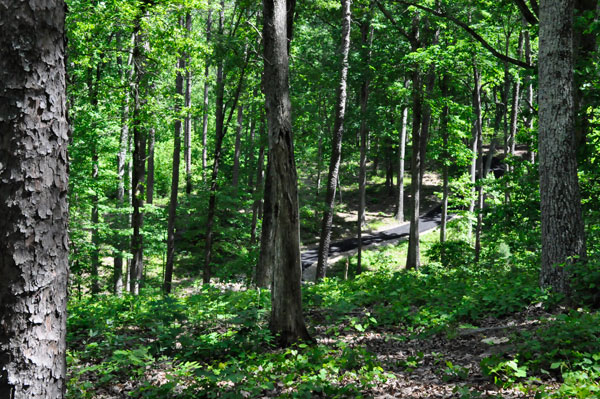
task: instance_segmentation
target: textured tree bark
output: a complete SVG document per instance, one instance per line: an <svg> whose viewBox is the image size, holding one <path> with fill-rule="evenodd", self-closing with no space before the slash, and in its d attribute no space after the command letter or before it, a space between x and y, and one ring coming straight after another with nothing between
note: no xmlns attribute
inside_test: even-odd
<svg viewBox="0 0 600 399"><path fill-rule="evenodd" d="M174 268L175 248L175 229L177 210L179 183L179 175L181 144L181 140L182 120L179 118L175 120L174 129L174 139L171 188L168 215L167 238L167 250L163 288L165 294L171 293L172 285L172 277ZM186 69L186 62L183 55L178 62L178 71L176 77L176 100L174 109L174 113L178 116L181 112L181 100L184 95L182 70Z"/></svg>
<svg viewBox="0 0 600 399"><path fill-rule="evenodd" d="M396 208L396 213L395 217L398 222L404 222L404 186L405 164L406 140L408 117L408 106L403 108L400 133L399 138L398 167L397 193ZM408 88L408 79L405 83L405 88Z"/></svg>
<svg viewBox="0 0 600 399"><path fill-rule="evenodd" d="M272 307L270 323L271 331L280 345L286 346L298 341L311 339L305 325L302 312L300 248L299 235L299 216L296 167L294 157L293 139L291 121L291 106L289 94L288 38L292 37L292 25L295 0L263 0L263 31L265 80L264 85L268 123L269 142L267 183L273 221L272 232L274 253L272 293L271 297Z"/></svg>
<svg viewBox="0 0 600 399"><path fill-rule="evenodd" d="M370 77L370 72L368 68L370 61L372 52L373 28L370 20L372 12L373 1L370 6L368 20L360 23L361 36L363 53L362 57L365 65L365 69L360 94L360 116L361 120L360 129L360 150L359 173L359 202L357 222L357 229L358 247L356 273L358 274L362 273L362 229L365 222L366 194L366 185L367 181L366 168L368 144L369 128L367 119ZM374 169L377 170L377 161L376 159Z"/></svg>
<svg viewBox="0 0 600 399"><path fill-rule="evenodd" d="M0 54L0 197L0 398L31 399L63 398L65 393L65 349L68 255L67 153L68 133L66 110L64 27L65 6L62 0L50 0L43 2L17 2L10 0L0 0L1 17Z"/></svg>
<svg viewBox="0 0 600 399"><path fill-rule="evenodd" d="M232 185L236 193L239 183L240 157L241 151L241 139L243 128L243 106L239 105L237 111L237 127L235 144L234 151L234 161L232 175Z"/></svg>
<svg viewBox="0 0 600 399"><path fill-rule="evenodd" d="M191 68L188 66L185 71L185 86L184 105L185 109L184 130L184 140L185 146L184 157L186 176L186 194L190 194L192 190L192 158L191 154L192 144L191 96L192 83ZM192 17L190 12L187 12L185 18L186 37L190 37L192 26ZM184 53L185 62L188 63L189 59L189 54Z"/></svg>
<svg viewBox="0 0 600 399"><path fill-rule="evenodd" d="M335 201L335 197L341 159L341 155L347 95L348 61L350 44L351 21L350 0L341 0L342 16L342 30L340 76L337 95L337 101L335 111L335 118L332 141L332 146L325 203L325 209L322 221L318 255L318 260L316 274L317 281L325 277L331 238L331 231Z"/></svg>
<svg viewBox="0 0 600 399"><path fill-rule="evenodd" d="M131 221L133 232L131 239L131 247L132 257L130 265L130 271L129 282L131 294L138 295L143 273L143 238L141 231L143 226L144 184L145 182L146 138L140 123L141 105L140 95L139 95L143 61L142 50L142 40L140 35L136 35L136 39L133 50L134 68L134 80L132 86L132 94L134 107L133 112L133 153L131 187L131 198L133 209ZM136 17L134 31L139 32L141 21L141 14Z"/></svg>
<svg viewBox="0 0 600 399"><path fill-rule="evenodd" d="M202 142L202 166L203 174L205 173L207 166L207 140L208 118L209 76L210 58L207 56L204 74L203 108ZM210 0L207 2L208 12L206 26L206 39L207 43L210 43L211 39L212 13L211 2Z"/></svg>
<svg viewBox="0 0 600 399"><path fill-rule="evenodd" d="M570 289L569 268L562 265L576 265L586 259L586 249L579 188L578 183L574 135L575 126L573 37L573 0L543 0L540 4L539 96L539 146L542 242L542 259L540 282L542 287L549 287L556 292L569 293Z"/></svg>

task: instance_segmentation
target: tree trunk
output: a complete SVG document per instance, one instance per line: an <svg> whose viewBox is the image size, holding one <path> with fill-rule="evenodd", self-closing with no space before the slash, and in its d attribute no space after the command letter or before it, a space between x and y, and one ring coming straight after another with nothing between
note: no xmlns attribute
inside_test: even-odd
<svg viewBox="0 0 600 399"><path fill-rule="evenodd" d="M225 85L224 78L224 59L219 59L217 68L216 99L215 148L213 166L211 177L209 204L207 214L205 245L205 253L203 275L203 283L208 284L212 275L211 266L214 221L216 210L216 197L218 186L218 175L222 151L222 143L227 131L227 127L236 108L240 95L244 79L246 67L248 60L246 53L246 60L241 72L226 124L225 117L224 92ZM222 0L219 16L219 36L223 35L224 9L225 5L224 0Z"/></svg>
<svg viewBox="0 0 600 399"><path fill-rule="evenodd" d="M586 142L587 136L590 129L590 121L592 116L587 109L590 108L590 99L594 95L587 95L583 89L584 85L585 73L578 73L574 75L575 83L574 104L576 117L575 122L576 148L583 148ZM597 33L590 30L590 22L582 23L582 21L577 21L574 26L574 59L576 68L593 68L594 62L594 54L597 54ZM574 6L575 10L575 18L583 17L588 14L596 15L597 21L598 9L598 0L575 0Z"/></svg>
<svg viewBox="0 0 600 399"><path fill-rule="evenodd" d="M532 137L534 134L533 130L534 112L533 102L534 100L534 96L532 79L526 74L525 80L525 84L527 88L527 104L529 108L527 113L526 126L528 130L529 137ZM526 30L524 33L525 55L525 60L528 64L532 64L531 40L529 31ZM530 139L529 143L529 147L528 154L529 162L533 164L535 161L535 154L533 140Z"/></svg>
<svg viewBox="0 0 600 399"><path fill-rule="evenodd" d="M245 161L246 168L248 171L248 190L254 190L254 175L255 171L251 168L254 164L255 160L254 152L255 153L256 132L257 108L257 103L252 103L250 114L249 144L246 152ZM253 100L258 96L258 90L256 87L253 91Z"/></svg>
<svg viewBox="0 0 600 399"><path fill-rule="evenodd" d="M133 57L131 52L126 65L127 73L122 72L122 84L128 86L124 93L123 102L121 112L121 125L119 143L119 151L117 155L117 178L118 182L117 195L117 201L120 208L124 206L125 190L125 171L129 140L129 108L130 90L129 86L132 80L133 74L133 69L132 67ZM117 248L118 252L114 254L114 274L113 278L114 284L114 292L118 297L122 294L124 286L123 275L123 259L121 252L125 250L120 234L117 240ZM124 215L118 215L118 229L122 229L125 225ZM131 42L135 42L135 33L133 33ZM118 57L118 65L122 64L121 57Z"/></svg>
<svg viewBox="0 0 600 399"><path fill-rule="evenodd" d="M243 128L243 106L239 105L237 111L237 127L235 143L234 152L234 161L232 175L232 185L235 191L237 192L239 181L240 160L241 148L241 139Z"/></svg>
<svg viewBox="0 0 600 399"><path fill-rule="evenodd" d="M474 156L476 161L477 175L477 180L481 180L483 176L483 159L482 136L482 123L481 100L481 89L480 76L476 61L474 59L473 72L474 80L473 103L474 111L476 118L474 126L474 139L476 152ZM481 182L474 182L476 183L477 201L477 219L475 239L475 261L478 262L479 260L481 249L481 237L483 217L483 188Z"/></svg>
<svg viewBox="0 0 600 399"><path fill-rule="evenodd" d="M30 3L0 0L3 27L0 41L0 173L0 277L0 398L29 399L63 398L65 393L65 350L68 255L68 214L67 193L68 189L67 158L68 129L66 117L66 107L64 30L65 6L63 1L52 0Z"/></svg>
<svg viewBox="0 0 600 399"><path fill-rule="evenodd" d="M362 273L362 228L366 221L365 215L366 203L366 189L367 177L366 172L367 152L369 129L367 118L370 77L369 65L372 51L371 51L373 36L373 28L370 21L373 3L371 3L367 21L360 23L364 67L365 69L360 94L360 116L361 120L360 129L360 150L359 173L359 204L357 222L357 229L358 247L356 273L358 274ZM377 168L375 165L375 173Z"/></svg>
<svg viewBox="0 0 600 399"><path fill-rule="evenodd" d="M508 145L511 156L514 156L515 152L516 140L516 136L518 129L518 118L520 103L520 80L517 76L513 84L513 92L512 105L510 117L510 129L509 140ZM523 31L519 35L518 49L517 54L517 59L521 59L523 51Z"/></svg>
<svg viewBox="0 0 600 399"><path fill-rule="evenodd" d="M191 194L192 188L192 157L191 153L192 149L191 97L192 79L190 66L186 64L185 77L185 88L184 105L185 109L184 130L184 136L185 148L184 157L186 176L186 194ZM192 17L189 11L186 14L185 21L186 37L189 37L191 33L192 23ZM189 63L189 55L184 52L185 63Z"/></svg>
<svg viewBox="0 0 600 399"><path fill-rule="evenodd" d="M316 200L320 202L320 197L321 177L323 165L323 140L322 136L319 136L318 140L317 167L316 190Z"/></svg>
<svg viewBox="0 0 600 399"><path fill-rule="evenodd" d="M325 277L331 238L331 231L335 201L335 197L341 159L342 142L343 136L347 94L348 60L350 44L351 17L350 4L350 0L341 0L342 16L341 64L340 67L340 77L337 95L336 112L333 132L331 156L330 160L325 208L322 221L321 231L318 254L318 260L316 274L317 281Z"/></svg>
<svg viewBox="0 0 600 399"><path fill-rule="evenodd" d="M224 63L223 59L219 59L217 65L216 89L215 142L215 149L211 179L209 203L207 217L205 241L205 252L203 272L203 280L204 284L208 284L212 273L210 264L212 255L213 228L216 204L216 200L217 180L221 155L223 137L224 111L224 72L223 74ZM224 0L222 0L219 12L218 33L221 38L223 34L224 14Z"/></svg>
<svg viewBox="0 0 600 399"><path fill-rule="evenodd" d="M449 78L447 74L444 74L440 83L441 95L444 102L444 106L442 110L440 131L441 130L443 143L442 170L442 207L441 214L440 237L440 243L442 244L446 242L447 228L448 202L449 194L449 162L451 162L448 145L449 138L448 121L449 123L448 88ZM441 261L444 265L444 248L442 245Z"/></svg>
<svg viewBox="0 0 600 399"><path fill-rule="evenodd" d="M421 163L422 161L420 149L422 122L422 92L421 75L419 67L415 65L412 80L413 91L412 132L411 182L411 204L410 217L409 240L406 265L406 269L417 269L420 265L419 232L420 190L420 186L418 183L421 179Z"/></svg>
<svg viewBox="0 0 600 399"><path fill-rule="evenodd" d="M204 74L203 108L202 142L202 166L203 174L205 173L207 166L207 141L208 119L209 76L210 58L207 56ZM211 5L211 1L209 0L207 5L208 9L206 32L206 39L208 45L211 40L212 12Z"/></svg>
<svg viewBox="0 0 600 399"><path fill-rule="evenodd" d="M176 77L176 99L174 112L179 118L175 120L174 129L174 139L171 188L168 215L167 238L167 250L163 290L165 294L171 293L172 285L172 277L174 268L175 248L175 230L177 210L179 183L179 173L181 146L181 136L182 124L180 116L181 110L181 100L184 95L182 70L186 69L186 64L185 55L178 60L178 71ZM186 97L183 101L187 100L187 87L186 90Z"/></svg>
<svg viewBox="0 0 600 399"><path fill-rule="evenodd" d="M140 86L141 79L143 58L141 52L142 45L140 35L136 35L135 45L133 50L134 68L134 82L132 86L134 106L133 115L133 157L131 187L131 192L133 211L131 222L133 232L131 240L131 247L132 257L130 265L130 271L129 282L131 294L138 295L143 273L143 237L141 233L143 225L143 208L144 202L143 197L144 191L145 169L145 158L146 138L141 126L140 119L141 115ZM139 32L141 21L141 15L136 18L134 31Z"/></svg>
<svg viewBox="0 0 600 399"><path fill-rule="evenodd" d="M92 181L92 188L93 192L92 197L91 224L92 225L91 238L92 249L91 254L91 294L96 296L100 291L99 276L98 274L100 262L100 258L99 249L100 245L99 232L99 201L98 190L99 158L97 144L96 140L92 140L91 144L92 150L92 171L91 175ZM95 84L92 73L92 68L90 67L89 71L88 88L90 105L95 112L98 107L98 87L101 77L101 69L98 63L96 66Z"/></svg>
<svg viewBox="0 0 600 399"><path fill-rule="evenodd" d="M406 142L406 138L408 118L408 108L406 105L403 109L402 118L402 123L399 137L398 168L397 194L396 209L396 220L400 223L404 222L404 186L405 164ZM408 79L405 83L405 88L408 88Z"/></svg>
<svg viewBox="0 0 600 399"><path fill-rule="evenodd" d="M481 107L479 94L480 86L479 75L476 58L473 55L473 71L474 83L472 95L472 102L473 112L476 117L472 127L471 148L471 164L470 168L471 196L469 204L469 213L473 214L475 212L476 204L477 190L476 186L477 176L478 149L479 141L479 122ZM469 240L472 240L472 223L469 221ZM505 142L508 149L508 142L506 137Z"/></svg>
<svg viewBox="0 0 600 399"><path fill-rule="evenodd" d="M267 191L272 206L274 255L272 292L271 297L272 307L270 323L271 332L281 346L288 346L299 340L310 340L302 314L300 249L299 236L299 216L296 168L295 164L291 120L291 105L289 97L288 58L288 41L291 37L295 0L263 0L264 21L263 30L265 79L264 86L268 124L269 147L266 185L272 188Z"/></svg>
<svg viewBox="0 0 600 399"><path fill-rule="evenodd" d="M542 261L540 281L542 287L549 287L556 292L567 294L570 290L570 269L562 265L576 265L585 260L586 249L579 188L578 183L574 133L575 127L573 37L573 0L543 0L540 5L539 97L539 149L542 238Z"/></svg>
<svg viewBox="0 0 600 399"><path fill-rule="evenodd" d="M154 187L155 173L155 159L154 155L155 143L155 128L150 128L148 133L148 143L147 166L147 173L146 196L146 202L149 204L153 204Z"/></svg>
<svg viewBox="0 0 600 399"><path fill-rule="evenodd" d="M253 246L256 242L257 219L261 216L259 216L262 199L259 195L263 195L264 156L266 139L264 129L265 129L264 122L264 116L261 120L260 136L259 138L260 142L259 153L256 170L256 185L253 194L254 198L252 211L251 234L251 243ZM270 284L270 280L265 283L266 277L261 278L263 285L260 287L268 287ZM258 282L258 279L254 280Z"/></svg>

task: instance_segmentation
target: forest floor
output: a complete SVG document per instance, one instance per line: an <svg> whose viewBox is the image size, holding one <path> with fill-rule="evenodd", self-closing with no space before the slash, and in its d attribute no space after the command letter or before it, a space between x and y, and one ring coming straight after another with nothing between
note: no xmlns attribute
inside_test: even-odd
<svg viewBox="0 0 600 399"><path fill-rule="evenodd" d="M160 278L150 279L139 297L109 295L72 297L69 303L68 336L68 380L67 399L121 399L280 398L466 398L600 398L600 317L596 310L563 308L558 299L538 288L538 262L535 254L513 250L504 242L490 241L485 245L479 263L475 263L470 242L455 240L448 246L444 265L436 254L437 230L421 236L421 252L424 266L419 270L404 270L406 241L368 249L363 255L363 274L356 275L356 256L350 254L332 267L330 277L317 284L303 283L303 307L308 328L315 342L281 349L274 346L268 327L270 292L249 287L243 282L203 285L196 278L179 279L174 296L162 296ZM397 226L394 216L394 196L380 183L368 191L371 232ZM352 236L356 189L344 189L344 203L335 219L344 221L332 241ZM427 179L424 209L431 209L437 202L439 182L433 174ZM450 225L450 236L461 237ZM344 266L349 270L347 279L342 278Z"/></svg>
<svg viewBox="0 0 600 399"><path fill-rule="evenodd" d="M481 320L477 325L465 325L423 338L414 338L402 326L377 329L364 333L354 331L332 339L325 333L326 327L321 325L318 329L321 333L317 338L319 343L326 345L340 339L357 346L364 346L376 356L384 371L388 376L365 392L366 396L380 399L391 398L423 399L430 398L527 398L532 396L516 388L504 388L493 383L489 376L484 376L481 366L482 361L491 356L501 354L514 345L514 336L527 331L531 332L540 326L540 319L554 316L537 306L533 306L526 310L502 319L490 317ZM547 389L555 389L560 385L555 378L549 378L543 383Z"/></svg>

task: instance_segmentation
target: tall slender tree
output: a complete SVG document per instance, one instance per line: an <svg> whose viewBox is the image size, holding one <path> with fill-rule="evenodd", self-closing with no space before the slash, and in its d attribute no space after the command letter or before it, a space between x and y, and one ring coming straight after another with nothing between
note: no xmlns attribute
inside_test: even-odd
<svg viewBox="0 0 600 399"><path fill-rule="evenodd" d="M143 275L143 241L142 230L144 217L143 213L146 151L146 135L141 124L142 102L140 95L140 87L142 83L143 65L143 37L138 33L135 37L133 52L134 78L132 85L133 113L133 153L131 187L131 199L133 210L131 221L133 232L131 239L131 247L132 257L129 270L130 274L129 278L130 292L134 295L139 294L140 283ZM141 20L145 12L145 3L139 11L134 23L134 32L140 32Z"/></svg>
<svg viewBox="0 0 600 399"><path fill-rule="evenodd" d="M362 59L364 69L360 92L360 113L361 117L360 130L360 150L359 173L359 203L357 221L357 230L358 244L357 263L356 270L359 275L362 271L362 230L365 223L367 174L366 167L369 130L368 121L368 104L370 85L370 62L372 53L373 27L371 23L372 12L374 3L372 0L365 20L360 23L362 51ZM375 165L375 172L377 168Z"/></svg>
<svg viewBox="0 0 600 399"><path fill-rule="evenodd" d="M347 94L348 60L350 45L351 16L350 5L350 0L341 0L342 24L342 29L340 75L335 112L335 119L333 131L331 155L329 169L327 191L325 202L325 208L322 221L316 276L317 281L325 276L331 239L331 230L332 226L335 197L341 159L341 154Z"/></svg>
<svg viewBox="0 0 600 399"><path fill-rule="evenodd" d="M186 177L186 193L190 195L192 188L192 120L191 116L192 82L192 69L189 61L190 57L186 50L183 55L186 64L185 75L185 84L184 105L185 109L184 126L184 142L185 146L184 157ZM185 18L185 35L186 39L189 39L192 28L192 16L190 11L187 11Z"/></svg>
<svg viewBox="0 0 600 399"><path fill-rule="evenodd" d="M406 143L406 139L408 119L408 106L403 106L402 111L401 127L399 133L398 158L398 171L397 173L398 177L397 182L396 213L395 217L398 222L404 222L404 185L405 165ZM408 89L409 82L407 79L404 86Z"/></svg>
<svg viewBox="0 0 600 399"><path fill-rule="evenodd" d="M186 70L186 65L185 54L178 59L175 83L176 98L174 110L177 117L174 126L174 139L173 152L172 175L167 227L167 252L163 288L164 294L170 294L172 287L172 277L174 268L175 248L175 228L177 212L178 195L179 187L179 171L181 154L181 132L182 128L181 113L181 106L182 98L187 101L187 89L184 97L183 78L183 71Z"/></svg>
<svg viewBox="0 0 600 399"><path fill-rule="evenodd" d="M273 277L271 297L272 308L269 328L281 346L287 346L301 339L310 340L302 312L301 281L298 193L291 120L291 104L289 94L289 40L291 42L295 0L263 0L263 10L264 76L264 86L268 124L269 149L266 184L269 188L264 191L271 197L264 204L270 203L273 221L272 234L274 252L273 261Z"/></svg>
<svg viewBox="0 0 600 399"><path fill-rule="evenodd" d="M208 56L205 62L204 79L203 102L202 115L203 113L202 134L202 166L203 174L205 173L207 165L207 143L208 121L209 90L210 58ZM207 6L206 37L206 42L211 43L212 15L211 0L208 0ZM189 194L191 192L191 188L188 184L185 191Z"/></svg>

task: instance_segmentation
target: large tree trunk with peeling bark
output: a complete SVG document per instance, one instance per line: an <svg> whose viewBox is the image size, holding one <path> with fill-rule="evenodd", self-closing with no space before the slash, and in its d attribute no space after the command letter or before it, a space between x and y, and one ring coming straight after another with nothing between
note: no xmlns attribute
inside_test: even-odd
<svg viewBox="0 0 600 399"><path fill-rule="evenodd" d="M556 292L565 293L570 292L570 265L576 265L585 260L586 249L579 188L578 183L575 147L575 127L573 33L573 0L543 0L540 5L539 96L539 146L542 242L542 259L540 282L542 287L549 287Z"/></svg>
<svg viewBox="0 0 600 399"><path fill-rule="evenodd" d="M263 30L265 79L264 84L268 125L269 148L266 185L271 188L265 191L269 194L273 222L272 233L274 253L272 292L271 296L272 308L270 322L271 331L280 345L287 346L299 340L310 340L302 312L301 281L302 272L300 258L299 220L297 177L294 153L289 92L288 39L291 39L292 25L295 0L263 0Z"/></svg>
<svg viewBox="0 0 600 399"><path fill-rule="evenodd" d="M319 280L325 277L331 238L331 233L336 190L341 159L342 142L343 136L347 94L348 60L350 44L351 16L350 5L350 0L341 0L342 8L342 30L341 53L340 79L338 88L336 110L332 141L332 146L325 203L325 210L323 215L318 254L318 260L316 274L316 279Z"/></svg>
<svg viewBox="0 0 600 399"><path fill-rule="evenodd" d="M0 36L0 151L0 322L0 397L14 399L62 399L65 392L65 349L68 255L67 154L68 132L66 113L65 66L64 57L64 29L65 7L62 0L49 0L42 3L0 0L0 8L8 18L0 17L3 23Z"/></svg>

